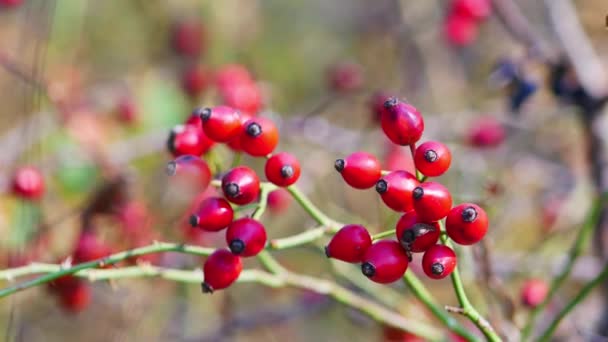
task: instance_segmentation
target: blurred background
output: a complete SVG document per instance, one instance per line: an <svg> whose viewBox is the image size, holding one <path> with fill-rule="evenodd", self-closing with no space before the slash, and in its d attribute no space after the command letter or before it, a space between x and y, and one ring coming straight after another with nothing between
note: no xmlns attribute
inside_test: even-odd
<svg viewBox="0 0 608 342"><path fill-rule="evenodd" d="M205 195L166 177L165 164L174 158L166 148L170 130L188 119L193 108L227 103L248 113L273 118L282 132L279 149L299 156L303 169L299 187L334 219L366 225L374 234L392 228L399 216L385 207L374 190L360 191L347 187L333 168L333 161L360 149L377 155L386 170L413 168L408 149L392 146L382 133L376 112L388 94L406 99L423 113L426 129L422 140L438 139L449 145L454 159L450 171L439 180L450 189L456 202L471 201L482 204L490 216L490 233L481 246L458 249L460 265L471 299L504 336L517 340L515 332L529 312L521 290L533 279L545 285L558 270L596 194L603 191L604 135L608 128L602 112L606 98L604 69L592 69L594 62L608 60L607 3L603 0L573 1L572 12L565 1L479 1L462 10L454 1L361 0L85 1L49 0L0 0L0 189L0 261L3 269L33 262L58 263L75 251L85 233L94 235L96 243L114 252L160 240L222 247L222 234L193 232L186 222L191 210ZM272 289L249 282L203 297L198 286L150 278L88 283L81 298L60 299L43 286L0 300L0 328L6 341L84 340L89 341L247 341L251 340L334 341L406 340L389 334L381 325L331 299L294 289ZM381 287L367 282L356 266L331 264L316 247L306 247L274 253L288 269L333 280L352 289L378 292L385 304L409 317L433 319L400 283ZM601 270L608 251L608 235L599 223L593 245L575 265L572 277L548 310L556 310ZM270 238L289 236L315 225L285 194L276 193L265 221ZM564 321L558 334L565 340L582 340L596 335L596 325L607 307L600 290ZM200 268L202 259L168 252L143 261L176 268ZM215 172L228 169L235 155L230 147L215 145L204 156ZM423 280L441 304L456 304L450 281ZM14 190L19 175L28 179L43 176L44 192L23 194ZM227 90L220 82L245 72L254 82ZM263 162L244 156L242 162L263 173ZM581 30L560 27L561 17L565 25L572 18ZM417 255L410 268L421 274ZM245 267L255 267L256 260L246 260Z"/></svg>

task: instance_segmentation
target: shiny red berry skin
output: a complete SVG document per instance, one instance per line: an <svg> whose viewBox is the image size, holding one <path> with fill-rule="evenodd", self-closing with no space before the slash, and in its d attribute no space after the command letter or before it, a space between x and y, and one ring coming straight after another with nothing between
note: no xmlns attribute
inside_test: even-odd
<svg viewBox="0 0 608 342"><path fill-rule="evenodd" d="M378 181L375 188L380 195L384 203L390 208L399 212L405 212L413 210L413 204L412 191L420 184L415 176L406 171L397 170L391 172Z"/></svg>
<svg viewBox="0 0 608 342"><path fill-rule="evenodd" d="M240 257L233 254L226 249L218 249L210 255L203 265L204 281L202 284L202 289L204 293L212 293L213 291L226 288L236 281L242 270L242 262Z"/></svg>
<svg viewBox="0 0 608 342"><path fill-rule="evenodd" d="M386 284L394 282L400 279L405 273L409 263L407 254L397 241L389 240L381 240L372 244L367 250L363 258L361 267L362 273L374 282Z"/></svg>
<svg viewBox="0 0 608 342"><path fill-rule="evenodd" d="M470 18L476 20L482 20L486 18L490 15L491 11L491 5L490 0L454 0L451 5L451 12L455 15Z"/></svg>
<svg viewBox="0 0 608 342"><path fill-rule="evenodd" d="M171 42L174 50L177 54L188 57L197 57L203 52L205 40L205 33L203 27L198 21L192 20L182 21L176 23L173 28L171 38Z"/></svg>
<svg viewBox="0 0 608 342"><path fill-rule="evenodd" d="M39 170L35 167L25 166L17 169L12 178L12 190L13 194L21 198L31 200L37 200L41 198L44 193L45 188L45 184L43 176Z"/></svg>
<svg viewBox="0 0 608 342"><path fill-rule="evenodd" d="M242 82L229 87L225 87L219 91L225 105L232 107L240 111L254 114L259 112L262 107L262 94L258 85L253 82Z"/></svg>
<svg viewBox="0 0 608 342"><path fill-rule="evenodd" d="M360 65L353 62L342 62L334 65L329 68L328 72L329 84L331 89L337 92L347 92L356 90L362 86L364 81L362 68Z"/></svg>
<svg viewBox="0 0 608 342"><path fill-rule="evenodd" d="M292 198L288 191L282 188L280 188L270 192L268 196L268 207L271 213L276 214L282 213L284 211L289 208Z"/></svg>
<svg viewBox="0 0 608 342"><path fill-rule="evenodd" d="M423 270L427 276L433 279L441 279L451 274L457 263L457 259L456 255L452 249L444 245L437 244L437 245L432 246L423 254L422 265Z"/></svg>
<svg viewBox="0 0 608 342"><path fill-rule="evenodd" d="M446 172L449 168L451 163L451 153L447 146L439 142L433 141L427 141L416 148L414 159L416 167L424 176L433 177L439 176Z"/></svg>
<svg viewBox="0 0 608 342"><path fill-rule="evenodd" d="M394 143L400 145L410 145L415 143L421 138L424 128L424 122L422 116L418 110L414 107L393 97L385 102L386 111L381 115L381 126L386 136Z"/></svg>
<svg viewBox="0 0 608 342"><path fill-rule="evenodd" d="M218 197L209 197L202 201L197 211L190 216L190 224L194 227L198 227L207 231L219 231L227 227L232 221L234 217L234 213L232 208L229 203L225 199Z"/></svg>
<svg viewBox="0 0 608 342"><path fill-rule="evenodd" d="M240 133L237 137L231 140L227 143L227 145L231 150L236 151L242 151L240 135ZM241 119L241 123L244 128L244 124L254 117L250 114L246 112L239 112ZM242 135L242 130L241 133Z"/></svg>
<svg viewBox="0 0 608 342"><path fill-rule="evenodd" d="M76 247L73 253L73 263L75 264L87 262L103 258L112 254L112 249L107 245L100 240L96 235L91 232L86 232L81 234L77 242Z"/></svg>
<svg viewBox="0 0 608 342"><path fill-rule="evenodd" d="M356 152L343 159L337 159L335 163L335 169L340 173L347 184L357 189L367 189L374 186L381 176L381 167L377 158L369 153L363 152Z"/></svg>
<svg viewBox="0 0 608 342"><path fill-rule="evenodd" d="M265 228L260 222L251 218L241 218L231 223L226 232L226 241L232 253L244 257L254 256L264 249L267 240L267 236Z"/></svg>
<svg viewBox="0 0 608 342"><path fill-rule="evenodd" d="M167 143L167 147L169 151L175 158L184 155L191 155L200 156L209 150L213 146L213 141L209 140L204 134L202 130L192 125L176 125L171 131Z"/></svg>
<svg viewBox="0 0 608 342"><path fill-rule="evenodd" d="M254 117L243 124L243 130L240 136L240 142L242 150L249 155L259 157L265 156L271 153L277 146L279 139L279 134L277 128L271 120L260 117Z"/></svg>
<svg viewBox="0 0 608 342"><path fill-rule="evenodd" d="M332 238L329 243L325 248L326 257L332 258L351 263L358 263L362 261L365 254L372 243L372 240L370 234L364 226L355 224L349 224L341 228Z"/></svg>
<svg viewBox="0 0 608 342"><path fill-rule="evenodd" d="M285 187L294 184L299 179L301 171L299 162L297 158L291 154L285 152L281 152L274 155L266 161L265 168L265 173L267 180L278 186Z"/></svg>
<svg viewBox="0 0 608 342"><path fill-rule="evenodd" d="M477 38L479 29L478 28L479 24L476 20L471 18L454 14L449 14L445 20L444 25L444 32L445 38L450 45L457 47L464 47L473 43Z"/></svg>
<svg viewBox="0 0 608 342"><path fill-rule="evenodd" d="M521 300L524 305L530 308L534 308L544 301L549 291L549 287L547 283L543 280L539 279L530 279L525 282L522 287L521 292Z"/></svg>
<svg viewBox="0 0 608 342"><path fill-rule="evenodd" d="M481 241L486 234L488 229L488 218L486 213L482 208L475 204L469 203L463 203L451 209L446 220L446 231L449 237L457 243L463 245L471 245Z"/></svg>
<svg viewBox="0 0 608 342"><path fill-rule="evenodd" d="M211 180L211 171L207 163L199 157L192 155L182 155L167 164L166 171L169 176L175 176L181 180L192 180L192 183L203 191L207 188Z"/></svg>
<svg viewBox="0 0 608 342"><path fill-rule="evenodd" d="M490 148L500 146L505 139L506 135L504 127L498 120L492 117L486 117L474 121L467 134L466 140L471 146L481 148Z"/></svg>
<svg viewBox="0 0 608 342"><path fill-rule="evenodd" d="M402 216L397 223L396 228L396 236L403 247L412 252L418 253L426 251L432 246L436 244L440 236L440 227L438 222L425 222L421 221L415 211L409 211Z"/></svg>
<svg viewBox="0 0 608 342"><path fill-rule="evenodd" d="M182 88L186 94L192 98L197 98L207 89L210 79L209 73L206 69L201 66L196 65L187 68L182 72L181 79L181 84Z"/></svg>
<svg viewBox="0 0 608 342"><path fill-rule="evenodd" d="M421 184L412 191L413 205L415 212L421 220L428 222L438 221L448 215L449 212L452 206L452 199L449 190L441 184L436 182L426 182Z"/></svg>
<svg viewBox="0 0 608 342"><path fill-rule="evenodd" d="M203 129L206 135L211 139L217 142L221 142L225 143L237 137L241 134L242 124L240 117L239 112L232 108L227 106L217 106L212 108L202 108L198 110L203 123Z"/></svg>
<svg viewBox="0 0 608 342"><path fill-rule="evenodd" d="M222 189L225 197L231 202L240 205L245 205L257 200L260 190L260 181L255 171L245 166L241 166L231 169L222 179Z"/></svg>
<svg viewBox="0 0 608 342"><path fill-rule="evenodd" d="M79 280L73 284L75 285L62 289L58 294L59 298L59 302L62 308L67 311L73 313L77 313L82 311L87 308L91 301L91 289L90 285L81 280Z"/></svg>

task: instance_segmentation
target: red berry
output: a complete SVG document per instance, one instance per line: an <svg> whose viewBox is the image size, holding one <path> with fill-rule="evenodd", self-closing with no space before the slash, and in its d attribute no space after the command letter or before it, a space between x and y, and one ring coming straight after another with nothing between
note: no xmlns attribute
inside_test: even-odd
<svg viewBox="0 0 608 342"><path fill-rule="evenodd" d="M37 200L41 198L45 189L45 185L43 176L39 170L34 167L26 166L18 168L12 177L12 190L13 194L24 199L33 200Z"/></svg>
<svg viewBox="0 0 608 342"><path fill-rule="evenodd" d="M211 197L202 201L197 211L190 216L190 224L194 227L198 227L204 230L211 231L219 231L227 227L232 222L234 215L233 209L225 199L218 197Z"/></svg>
<svg viewBox="0 0 608 342"><path fill-rule="evenodd" d="M385 102L385 106L386 110L381 117L381 126L386 136L394 143L400 145L410 145L415 143L421 138L424 128L424 122L422 117L418 110L414 107L393 97Z"/></svg>
<svg viewBox="0 0 608 342"><path fill-rule="evenodd" d="M180 179L183 178L187 180L193 180L193 182L196 186L201 188L201 191L205 190L208 186L211 180L211 171L206 162L199 157L192 155L182 155L167 164L166 171L169 176L173 176L178 175Z"/></svg>
<svg viewBox="0 0 608 342"><path fill-rule="evenodd" d="M87 262L97 260L103 258L112 254L112 249L107 245L97 238L92 232L86 232L81 234L77 242L76 248L73 253L73 261L75 264Z"/></svg>
<svg viewBox="0 0 608 342"><path fill-rule="evenodd" d="M451 162L451 152L444 144L434 141L429 141L422 144L416 149L414 158L416 167L423 175L431 177L439 176L446 172L450 166Z"/></svg>
<svg viewBox="0 0 608 342"><path fill-rule="evenodd" d="M335 162L335 168L342 176L345 182L351 186L358 189L366 189L374 186L381 176L381 167L379 162L375 156L365 152L354 152L345 159L337 159Z"/></svg>
<svg viewBox="0 0 608 342"><path fill-rule="evenodd" d="M433 279L442 279L452 273L457 263L457 259L456 255L452 249L444 245L437 244L431 247L423 254L422 265L424 271L427 276Z"/></svg>
<svg viewBox="0 0 608 342"><path fill-rule="evenodd" d="M205 136L202 130L192 125L176 125L171 131L167 142L167 146L170 152L175 158L184 155L191 155L200 156L209 150L212 146L213 142Z"/></svg>
<svg viewBox="0 0 608 342"><path fill-rule="evenodd" d="M235 64L230 64L222 67L216 72L215 77L215 81L216 87L220 89L220 91L237 86L241 84L248 83L253 83L253 79L250 73L247 68L241 65Z"/></svg>
<svg viewBox="0 0 608 342"><path fill-rule="evenodd" d="M436 222L425 222L421 221L415 211L409 211L400 218L396 226L396 234L397 238L403 247L412 252L424 252L437 243L440 235L440 225Z"/></svg>
<svg viewBox="0 0 608 342"><path fill-rule="evenodd" d="M468 131L467 138L469 144L475 147L495 147L500 145L504 140L506 136L505 130L501 123L496 119L492 117L486 117L475 121Z"/></svg>
<svg viewBox="0 0 608 342"><path fill-rule="evenodd" d="M251 113L258 113L262 106L262 94L257 84L250 82L244 82L220 89L221 96L225 105L229 106L241 111Z"/></svg>
<svg viewBox="0 0 608 342"><path fill-rule="evenodd" d="M119 101L116 110L117 119L126 124L132 124L136 122L138 118L138 110L136 105L134 101L127 97L125 97Z"/></svg>
<svg viewBox="0 0 608 342"><path fill-rule="evenodd" d="M206 135L211 139L217 142L228 142L241 134L242 125L239 112L232 108L227 106L218 106L213 108L202 108L197 110L203 122L203 129Z"/></svg>
<svg viewBox="0 0 608 342"><path fill-rule="evenodd" d="M230 202L240 205L244 205L252 202L256 200L259 194L260 188L260 183L257 174L251 168L244 166L240 166L232 169L222 178L222 189L225 196Z"/></svg>
<svg viewBox="0 0 608 342"><path fill-rule="evenodd" d="M267 239L266 231L263 225L256 220L249 218L241 218L231 223L226 232L226 241L232 253L244 257L254 256L264 249Z"/></svg>
<svg viewBox="0 0 608 342"><path fill-rule="evenodd" d="M91 289L89 284L87 284L80 280L78 280L74 285L64 289L58 293L61 307L67 311L74 313L80 312L86 308L90 304L91 300Z"/></svg>
<svg viewBox="0 0 608 342"><path fill-rule="evenodd" d="M204 48L205 38L205 33L201 24L197 21L193 20L183 21L178 22L174 25L171 39L173 48L177 54L190 57L196 57L200 55Z"/></svg>
<svg viewBox="0 0 608 342"><path fill-rule="evenodd" d="M363 85L363 71L360 65L352 62L342 62L334 65L328 70L329 84L331 89L338 92L346 92L355 90L359 88Z"/></svg>
<svg viewBox="0 0 608 342"><path fill-rule="evenodd" d="M242 270L242 265L241 258L233 254L229 251L225 249L218 249L210 255L203 265L204 281L202 284L202 289L204 293L212 293L213 291L226 288L236 281Z"/></svg>
<svg viewBox="0 0 608 342"><path fill-rule="evenodd" d="M446 220L446 231L449 237L457 243L463 245L469 245L477 243L486 235L488 228L488 217L484 210L476 204L468 203L463 203L451 209Z"/></svg>
<svg viewBox="0 0 608 342"><path fill-rule="evenodd" d="M386 169L392 171L399 170L403 170L408 172L414 175L416 170L415 168L413 158L409 150L405 151L404 147L396 145L389 143L388 151L385 155L384 165Z"/></svg>
<svg viewBox="0 0 608 342"><path fill-rule="evenodd" d="M350 224L341 228L332 238L329 243L325 248L325 252L328 257L351 263L358 263L362 261L365 254L372 243L372 240L370 234L364 226L355 224Z"/></svg>
<svg viewBox="0 0 608 342"><path fill-rule="evenodd" d="M448 189L440 183L432 182L426 182L421 184L413 190L412 194L414 210L418 216L422 221L431 222L437 221L448 215L452 205L452 199Z"/></svg>
<svg viewBox="0 0 608 342"><path fill-rule="evenodd" d="M259 117L254 117L246 122L243 126L243 131L240 136L241 149L248 154L259 157L268 155L276 148L279 138L278 130L272 121L268 119Z"/></svg>
<svg viewBox="0 0 608 342"><path fill-rule="evenodd" d="M447 40L452 46L461 47L467 46L474 42L478 34L478 24L476 20L471 18L454 14L449 14L444 23L444 33Z"/></svg>
<svg viewBox="0 0 608 342"><path fill-rule="evenodd" d="M543 280L539 279L530 279L525 282L521 290L521 299L523 304L528 307L534 308L544 301L549 291L549 287L547 283Z"/></svg>
<svg viewBox="0 0 608 342"><path fill-rule="evenodd" d="M414 189L420 184L415 176L406 171L399 170L391 172L378 181L375 188L378 193L380 194L383 201L389 208L399 212L405 212L413 210L413 204L412 193Z"/></svg>
<svg viewBox="0 0 608 342"><path fill-rule="evenodd" d="M287 209L291 202L291 196L287 190L280 188L270 192L268 196L268 207L272 214L276 214L280 213Z"/></svg>
<svg viewBox="0 0 608 342"><path fill-rule="evenodd" d="M391 283L400 279L404 274L407 269L409 261L406 253L397 241L387 240L381 240L370 245L363 258L361 268L363 274L373 281L379 283Z"/></svg>
<svg viewBox="0 0 608 342"><path fill-rule="evenodd" d="M383 331L383 341L386 342L425 342L425 339L413 334L394 327L388 326L383 326L382 333Z"/></svg>
<svg viewBox="0 0 608 342"><path fill-rule="evenodd" d="M452 6L451 10L453 14L458 16L467 17L476 20L482 20L486 18L490 15L491 9L491 4L489 0L455 0L452 2Z"/></svg>
<svg viewBox="0 0 608 342"><path fill-rule="evenodd" d="M392 96L387 94L383 92L377 92L373 94L369 103L371 108L372 116L373 121L379 123L381 122L381 118L383 114L387 110L384 105L386 101L390 99Z"/></svg>
<svg viewBox="0 0 608 342"><path fill-rule="evenodd" d="M227 143L227 146L234 151L242 151L240 134L231 140ZM254 117L250 114L246 112L240 112L241 122L242 127L244 127L245 123L249 121L249 120Z"/></svg>
<svg viewBox="0 0 608 342"><path fill-rule="evenodd" d="M272 157L268 159L265 165L265 174L267 179L272 183L278 186L288 186L293 184L298 180L301 171L299 162L296 157L291 154L285 152L281 152L272 156Z"/></svg>
<svg viewBox="0 0 608 342"><path fill-rule="evenodd" d="M181 79L181 84L182 88L186 94L192 98L197 98L204 92L208 85L209 81L209 75L208 71L201 66L197 65L189 67L182 72Z"/></svg>

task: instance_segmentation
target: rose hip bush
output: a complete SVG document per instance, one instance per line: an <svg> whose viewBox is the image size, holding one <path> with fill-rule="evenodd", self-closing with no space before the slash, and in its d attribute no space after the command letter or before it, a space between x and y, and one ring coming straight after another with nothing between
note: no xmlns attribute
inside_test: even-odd
<svg viewBox="0 0 608 342"><path fill-rule="evenodd" d="M95 16L85 15L85 5L22 0L0 2L0 35L21 43L0 49L0 68L7 78L7 91L1 94L8 115L0 130L6 153L1 155L0 185L5 195L0 200L0 281L7 335L26 340L101 339L158 340L265 340L269 337L308 340L453 341L511 341L586 340L607 335L608 310L599 305L608 276L603 228L605 218L603 112L608 99L608 86L597 86L605 75L597 68L589 74L596 35L577 36L579 23L553 2L545 4L551 20L527 23L538 10L506 0L452 0L441 4L403 1L369 3L341 0L320 5L308 2L201 2L95 5ZM570 44L579 44L587 59L585 64ZM284 21L287 13L298 13L298 19Z"/></svg>

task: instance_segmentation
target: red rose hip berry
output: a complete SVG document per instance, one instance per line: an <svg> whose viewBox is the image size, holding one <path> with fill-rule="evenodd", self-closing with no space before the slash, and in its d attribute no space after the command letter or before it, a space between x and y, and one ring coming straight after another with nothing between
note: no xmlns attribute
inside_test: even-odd
<svg viewBox="0 0 608 342"><path fill-rule="evenodd" d="M240 166L232 169L222 178L222 189L225 196L230 202L240 205L244 205L252 202L256 200L259 194L260 188L260 183L257 174L251 168L244 166Z"/></svg>
<svg viewBox="0 0 608 342"><path fill-rule="evenodd" d="M414 175L406 171L398 170L386 175L376 183L375 189L380 195L384 203L390 208L399 212L404 212L413 210L413 204L412 193L414 189L420 184Z"/></svg>
<svg viewBox="0 0 608 342"><path fill-rule="evenodd" d="M201 108L197 110L202 120L204 133L211 139L217 142L226 143L240 135L242 127L242 124L239 112L232 108L227 106L219 106L211 108Z"/></svg>
<svg viewBox="0 0 608 342"><path fill-rule="evenodd" d="M375 156L365 152L356 152L343 159L337 159L335 162L335 168L342 176L345 182L356 189L367 189L374 186L381 176L381 167L379 162Z"/></svg>
<svg viewBox="0 0 608 342"><path fill-rule="evenodd" d="M41 198L45 189L45 185L43 177L40 171L36 168L27 166L17 169L13 176L12 183L12 191L15 195L24 199L33 200L37 200Z"/></svg>
<svg viewBox="0 0 608 342"><path fill-rule="evenodd" d="M409 211L400 218L396 226L396 235L398 240L405 249L417 253L426 251L432 246L436 244L440 235L440 225L436 222L422 222L414 211Z"/></svg>
<svg viewBox="0 0 608 342"><path fill-rule="evenodd" d="M431 177L439 176L446 172L449 168L451 163L451 152L444 144L434 141L430 141L422 144L416 149L414 159L416 167L423 175Z"/></svg>
<svg viewBox="0 0 608 342"><path fill-rule="evenodd" d="M241 258L233 254L229 251L225 249L218 249L210 255L203 265L204 281L202 284L202 291L205 293L212 293L213 291L223 289L228 287L237 280L242 270L242 265Z"/></svg>
<svg viewBox="0 0 608 342"><path fill-rule="evenodd" d="M266 231L263 225L259 222L251 218L241 218L231 223L226 232L226 241L232 253L244 257L256 256L265 247L267 239Z"/></svg>
<svg viewBox="0 0 608 342"><path fill-rule="evenodd" d="M414 209L420 220L427 222L431 222L438 221L448 215L452 205L452 199L449 190L441 184L436 182L426 182L421 184L412 191L413 205Z"/></svg>
<svg viewBox="0 0 608 342"><path fill-rule="evenodd" d="M442 279L452 273L457 263L457 259L456 255L452 249L444 245L437 244L431 247L423 254L422 265L424 271L427 276L433 279Z"/></svg>
<svg viewBox="0 0 608 342"><path fill-rule="evenodd" d="M387 110L382 113L381 120L381 126L386 136L394 143L400 145L410 145L415 143L421 138L424 128L424 122L422 116L418 110L414 107L393 97L387 100L384 105Z"/></svg>
<svg viewBox="0 0 608 342"><path fill-rule="evenodd" d="M488 228L488 217L484 210L476 204L468 203L463 203L451 209L446 220L446 231L449 237L457 243L463 245L471 245L477 243L486 235Z"/></svg>
<svg viewBox="0 0 608 342"><path fill-rule="evenodd" d="M361 262L366 252L371 245L372 241L370 234L364 226L355 224L350 224L343 227L334 235L325 249L326 257L333 258L346 262L355 263Z"/></svg>
<svg viewBox="0 0 608 342"><path fill-rule="evenodd" d="M197 211L190 216L190 224L194 227L198 227L207 231L219 231L227 227L232 222L234 215L233 209L225 199L218 197L211 197L204 200L201 203Z"/></svg>
<svg viewBox="0 0 608 342"><path fill-rule="evenodd" d="M539 279L530 279L525 282L522 288L521 293L521 297L522 303L526 306L530 308L534 308L544 301L549 291L549 287L547 283L543 280Z"/></svg>
<svg viewBox="0 0 608 342"><path fill-rule="evenodd" d="M275 185L285 187L293 184L298 180L301 171L299 162L295 156L285 152L281 152L272 156L272 157L268 159L265 165L265 174L267 179Z"/></svg>
<svg viewBox="0 0 608 342"><path fill-rule="evenodd" d="M201 129L193 125L176 125L171 131L167 143L167 147L169 151L175 158L184 155L191 155L200 156L209 150L214 143L206 137Z"/></svg>
<svg viewBox="0 0 608 342"><path fill-rule="evenodd" d="M243 126L243 131L240 136L240 144L243 151L250 155L259 157L268 155L276 148L279 138L278 130L272 121L268 119L259 117L255 117L246 122Z"/></svg>
<svg viewBox="0 0 608 342"><path fill-rule="evenodd" d="M387 240L381 240L372 244L368 249L363 258L361 268L362 273L371 280L378 283L391 283L400 279L404 274L407 269L409 263L407 254L397 241Z"/></svg>

